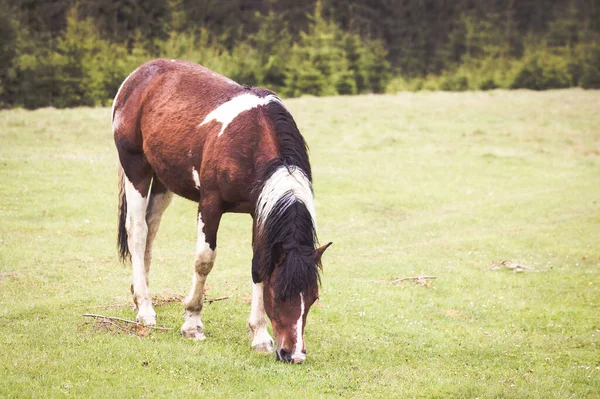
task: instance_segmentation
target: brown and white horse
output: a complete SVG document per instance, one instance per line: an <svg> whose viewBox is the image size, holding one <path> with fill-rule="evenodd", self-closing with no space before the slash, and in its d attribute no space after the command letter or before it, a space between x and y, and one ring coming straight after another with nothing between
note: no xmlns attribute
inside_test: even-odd
<svg viewBox="0 0 600 399"><path fill-rule="evenodd" d="M252 347L259 351L273 352L273 342L266 328L265 312L270 318L277 344L276 355L278 360L300 363L306 358L304 332L308 311L318 297L319 269L322 254L330 244L317 248L316 225L311 173L306 144L290 114L277 96L269 90L244 86L194 63L160 59L143 64L123 82L113 102L112 125L120 163L119 224L118 243L122 259L131 258L133 273L132 292L139 322L145 325L156 325L156 317L148 287L152 247L163 213L171 201L173 193L199 203L197 221L198 236L195 253L194 272L190 294L184 299L185 319L181 331L184 336L199 340L206 338L200 316L205 281L215 261L218 226L224 212L249 213L253 218L252 303L248 323L252 333Z"/></svg>

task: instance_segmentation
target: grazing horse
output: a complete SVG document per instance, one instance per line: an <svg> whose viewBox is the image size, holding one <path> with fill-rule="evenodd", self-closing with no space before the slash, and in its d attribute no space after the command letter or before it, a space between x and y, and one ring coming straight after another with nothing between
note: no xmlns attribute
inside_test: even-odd
<svg viewBox="0 0 600 399"><path fill-rule="evenodd" d="M269 90L241 85L195 63L159 59L142 65L125 79L115 97L112 112L112 124L119 161L119 217L118 242L121 258L131 260L133 272L132 294L137 311L137 321L145 325L156 325L156 317L148 287L152 247L163 213L171 201L173 193L198 203L197 238L192 285L188 296L184 299L185 317L181 332L184 336L198 340L206 339L201 318L205 281L215 262L218 226L224 212L248 213L253 217L252 302L248 323L252 334L252 348L270 353L276 348L276 359L301 364L306 358L304 332L308 311L318 298L319 270L322 255L330 243L317 249L316 224L311 172L306 144L289 112L278 97ZM271 321L276 345L267 331L265 313Z"/></svg>

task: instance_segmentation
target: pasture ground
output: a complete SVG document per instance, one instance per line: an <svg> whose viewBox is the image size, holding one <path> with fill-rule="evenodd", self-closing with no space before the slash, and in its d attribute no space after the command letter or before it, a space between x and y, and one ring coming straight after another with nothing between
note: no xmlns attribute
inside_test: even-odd
<svg viewBox="0 0 600 399"><path fill-rule="evenodd" d="M230 295L230 299L206 305L202 315L208 340L192 343L178 335L183 313L181 303L169 302L156 308L159 324L174 330L133 336L84 323L84 312L134 319L129 297L130 269L118 264L116 249L116 161L107 109L0 111L0 397L474 397L541 398L600 397L600 91L567 90L543 92L406 93L397 95L294 99L287 102L311 148L320 242L335 242L325 255L320 303L310 311L306 334L308 359L301 367L283 364L251 350L246 321L249 312L251 220L248 215L225 215L220 229L217 262L208 280L210 297ZM178 197L167 211L157 239L151 278L151 291L164 297L187 293L190 284L195 233L195 204ZM396 278L421 275L438 277L427 287L412 281L390 284ZM538 270L516 273L499 263L509 260Z"/></svg>

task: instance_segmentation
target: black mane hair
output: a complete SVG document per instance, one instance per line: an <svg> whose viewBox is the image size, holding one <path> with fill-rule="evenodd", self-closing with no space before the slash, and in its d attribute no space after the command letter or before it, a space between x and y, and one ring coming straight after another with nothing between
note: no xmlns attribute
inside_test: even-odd
<svg viewBox="0 0 600 399"><path fill-rule="evenodd" d="M268 168L273 170L280 166L294 166L300 168L312 183L312 174L308 154L308 147L296 124L294 119L285 107L280 101L271 101L265 107L269 118L275 126L279 143L280 159L274 162L275 168ZM275 93L269 90L260 88L253 88L251 92L260 97L264 97L270 95L276 96ZM264 176L263 182L269 178L272 171Z"/></svg>
<svg viewBox="0 0 600 399"><path fill-rule="evenodd" d="M252 269L253 282L257 283L265 280L273 273L275 263L283 253L285 261L280 268L274 294L278 299L285 300L303 293L320 282L319 272L320 264L315 262L314 253L317 243L317 238L314 222L306 204L296 199L292 192L287 192L279 199L267 218L257 232L260 236L256 243L260 247L255 247ZM262 174L263 176L257 187L258 193L262 192L265 184L274 172L283 167L291 171L298 169L312 182L312 177L308 154L308 147L293 118L282 103L278 101L271 101L265 107L267 115L274 125L277 134L280 157L274 160ZM261 97L275 94L269 90L254 88L252 92Z"/></svg>
<svg viewBox="0 0 600 399"><path fill-rule="evenodd" d="M259 268L260 281L264 281L273 271L282 250L285 261L279 268L277 281L275 287L275 297L282 300L288 299L307 292L309 288L319 284L319 273L320 265L315 263L313 255L316 241L316 234L310 213L305 205L301 201L296 201L284 209L280 209L285 202L285 198L278 201L275 208L265 223L264 241L265 245L261 252Z"/></svg>

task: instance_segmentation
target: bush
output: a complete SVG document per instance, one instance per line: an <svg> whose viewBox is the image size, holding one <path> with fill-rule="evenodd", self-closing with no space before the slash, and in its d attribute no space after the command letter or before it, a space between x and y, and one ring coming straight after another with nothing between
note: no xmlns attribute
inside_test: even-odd
<svg viewBox="0 0 600 399"><path fill-rule="evenodd" d="M361 62L363 72L367 79L368 84L366 90L374 93L383 93L390 78L390 64L386 57L388 53L380 39L376 41L369 41L363 44L365 48Z"/></svg>
<svg viewBox="0 0 600 399"><path fill-rule="evenodd" d="M409 86L411 91L415 92L423 90L424 86L424 80L421 78L417 78L413 80L412 79L410 86Z"/></svg>
<svg viewBox="0 0 600 399"><path fill-rule="evenodd" d="M382 42L372 40L364 41L358 34L350 32L344 32L333 22L325 20L322 16L320 10L320 2L317 2L308 30L300 33L300 40L290 49L287 43L284 52L287 56L280 57L286 61L285 74L285 88L283 92L290 96L298 96L303 94L324 95L350 94L371 92L378 93L384 92L389 76L390 65L386 58L387 52Z"/></svg>
<svg viewBox="0 0 600 399"><path fill-rule="evenodd" d="M465 91L469 89L469 82L467 77L464 75L453 74L455 75L449 75L442 79L440 86L440 89L446 91Z"/></svg>
<svg viewBox="0 0 600 399"><path fill-rule="evenodd" d="M499 88L498 84L497 84L493 78L485 78L479 85L479 89L482 90L486 91L487 90L491 90Z"/></svg>
<svg viewBox="0 0 600 399"><path fill-rule="evenodd" d="M405 91L409 91L410 89L409 84L410 83L401 76L397 76L390 80L387 84L385 88L385 93L394 94L398 92Z"/></svg>
<svg viewBox="0 0 600 399"><path fill-rule="evenodd" d="M335 88L338 93L342 95L349 95L356 94L357 90L356 80L354 74L350 71L343 71L337 75L335 84Z"/></svg>
<svg viewBox="0 0 600 399"><path fill-rule="evenodd" d="M242 84L246 84L250 86L256 86L258 83L258 75L261 74L257 71L262 67L258 63L258 58L255 49L245 43L241 43L232 50L231 55L231 61L229 65L228 71L224 72L228 77Z"/></svg>
<svg viewBox="0 0 600 399"><path fill-rule="evenodd" d="M290 78L286 81L288 88L288 93L292 96L298 96L305 94L319 96L325 93L326 80L322 73L309 62L304 62L303 64L299 65L294 73L290 74Z"/></svg>
<svg viewBox="0 0 600 399"><path fill-rule="evenodd" d="M0 0L0 109L8 105L8 94L10 83L10 76L12 72L12 65L17 52L17 39L18 31L17 24L11 18L11 11L8 5L4 0Z"/></svg>
<svg viewBox="0 0 600 399"><path fill-rule="evenodd" d="M28 109L33 109L51 105L59 95L55 81L55 68L52 61L52 52L46 48L31 41L26 48L32 52L28 54L20 54L14 63L15 69L14 81L17 82L13 87L12 100L13 105L22 106Z"/></svg>
<svg viewBox="0 0 600 399"><path fill-rule="evenodd" d="M589 46L586 52L586 55L583 61L582 75L580 84L582 88L589 89L600 89L600 45L595 44Z"/></svg>
<svg viewBox="0 0 600 399"><path fill-rule="evenodd" d="M424 81L422 88L423 90L432 91L437 91L440 89L439 86L439 79L437 79L430 77Z"/></svg>
<svg viewBox="0 0 600 399"><path fill-rule="evenodd" d="M536 54L525 59L510 85L510 89L518 89L522 88L526 89L537 90L564 88L571 86L571 78L568 70L568 66L564 60L556 56L549 56L541 57Z"/></svg>

